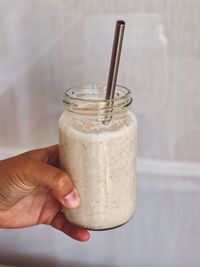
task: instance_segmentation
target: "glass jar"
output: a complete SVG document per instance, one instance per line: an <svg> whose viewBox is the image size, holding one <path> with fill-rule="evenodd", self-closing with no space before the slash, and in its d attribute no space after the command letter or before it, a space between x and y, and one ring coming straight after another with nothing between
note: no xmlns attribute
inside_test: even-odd
<svg viewBox="0 0 200 267"><path fill-rule="evenodd" d="M68 173L72 180L80 196L81 202L80 207L73 209L63 208L67 220L76 225L91 230L104 230L114 228L124 224L132 217L136 206L136 155L137 133L137 121L135 116L130 110L132 99L131 92L126 88L122 86L116 86L115 100L105 100L106 84L90 84L69 89L65 92L64 101L66 110L64 111L59 120L59 147L60 167Z"/></svg>

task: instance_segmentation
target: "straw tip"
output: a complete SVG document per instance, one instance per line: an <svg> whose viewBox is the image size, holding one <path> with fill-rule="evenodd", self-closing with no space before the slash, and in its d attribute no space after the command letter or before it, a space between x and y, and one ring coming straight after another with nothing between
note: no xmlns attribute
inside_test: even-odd
<svg viewBox="0 0 200 267"><path fill-rule="evenodd" d="M121 20L119 20L118 19L117 24L121 25L125 25L125 21Z"/></svg>

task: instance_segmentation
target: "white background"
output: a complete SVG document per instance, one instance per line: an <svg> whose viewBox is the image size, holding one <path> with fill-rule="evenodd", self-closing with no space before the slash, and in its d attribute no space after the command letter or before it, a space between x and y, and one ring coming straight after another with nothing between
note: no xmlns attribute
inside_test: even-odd
<svg viewBox="0 0 200 267"><path fill-rule="evenodd" d="M60 1L46 0L0 0L0 157L4 158L28 149L57 143L57 121L63 109L62 98L64 90L69 87L93 81L106 81L112 44L115 23L116 19L124 19L127 23L120 67L118 82L130 88L134 94L134 109L139 122L138 169L138 199L136 214L132 221L124 227L109 232L93 233L91 240L86 244L81 244L46 226L40 226L24 230L0 230L0 263L18 264L22 266L113 267L200 267L200 261L200 139L200 28L199 24L200 8L200 1L196 0L110 0Z"/></svg>

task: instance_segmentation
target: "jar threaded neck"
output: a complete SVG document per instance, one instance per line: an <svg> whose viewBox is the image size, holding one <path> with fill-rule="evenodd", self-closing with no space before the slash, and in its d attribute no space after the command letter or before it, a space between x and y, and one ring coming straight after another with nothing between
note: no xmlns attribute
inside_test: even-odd
<svg viewBox="0 0 200 267"><path fill-rule="evenodd" d="M93 83L95 84L90 84L71 88L65 91L63 102L65 104L65 108L69 111L76 113L90 115L102 115L106 113L110 113L115 114L124 112L128 110L132 102L132 95L130 90L123 86L116 85L115 99L105 99L106 89L107 87L105 83Z"/></svg>

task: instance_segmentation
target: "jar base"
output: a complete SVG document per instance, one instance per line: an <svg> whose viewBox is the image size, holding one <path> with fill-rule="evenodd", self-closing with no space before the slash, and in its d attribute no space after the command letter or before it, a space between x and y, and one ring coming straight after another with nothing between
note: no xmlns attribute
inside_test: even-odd
<svg viewBox="0 0 200 267"><path fill-rule="evenodd" d="M127 222L124 223L110 228L97 229L89 228L83 228L90 231L106 231L115 229L120 227L126 224Z"/></svg>
<svg viewBox="0 0 200 267"><path fill-rule="evenodd" d="M83 227L83 226L72 223L71 224L82 229L88 230L91 231L98 231L96 232L104 231L113 230L122 226L128 223L132 217L128 220L128 221L119 225L113 227L100 229L91 228L87 227Z"/></svg>

